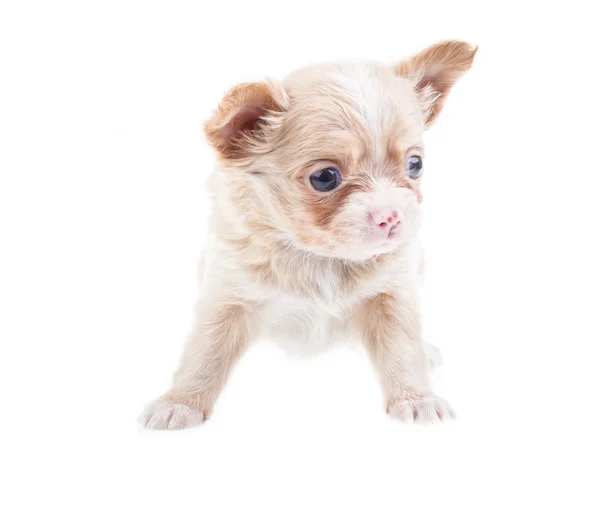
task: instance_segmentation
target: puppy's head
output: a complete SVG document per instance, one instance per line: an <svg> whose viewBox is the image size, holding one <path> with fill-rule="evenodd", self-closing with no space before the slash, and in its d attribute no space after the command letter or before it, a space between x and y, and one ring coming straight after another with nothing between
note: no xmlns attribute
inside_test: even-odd
<svg viewBox="0 0 600 513"><path fill-rule="evenodd" d="M254 230L265 232L301 249L326 256L354 260L364 260L393 250L404 241L414 238L419 226L421 197L420 184L424 168L422 134L435 121L451 88L462 73L470 68L476 51L466 43L452 41L437 44L395 66L366 62L346 62L305 67L293 73L281 82L246 83L235 87L227 93L214 116L205 124L205 133L221 159L219 186L226 188L235 214L232 221L251 236Z"/></svg>

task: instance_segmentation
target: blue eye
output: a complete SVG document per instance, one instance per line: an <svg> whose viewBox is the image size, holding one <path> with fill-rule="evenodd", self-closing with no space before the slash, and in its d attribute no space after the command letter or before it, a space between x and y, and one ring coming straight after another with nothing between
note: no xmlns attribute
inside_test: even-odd
<svg viewBox="0 0 600 513"><path fill-rule="evenodd" d="M417 156L410 156L407 162L406 170L410 178L414 180L418 179L422 175L423 169L423 162L421 157Z"/></svg>
<svg viewBox="0 0 600 513"><path fill-rule="evenodd" d="M313 187L318 191L323 192L327 192L331 191L340 185L341 181L341 173L335 168L329 167L318 171L310 176L310 181Z"/></svg>

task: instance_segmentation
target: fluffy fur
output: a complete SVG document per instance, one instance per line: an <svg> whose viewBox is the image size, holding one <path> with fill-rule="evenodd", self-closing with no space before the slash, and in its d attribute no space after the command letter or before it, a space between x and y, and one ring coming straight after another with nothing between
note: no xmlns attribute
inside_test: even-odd
<svg viewBox="0 0 600 513"><path fill-rule="evenodd" d="M406 173L408 158L423 155L422 133L435 120L455 80L471 66L476 51L464 42L442 42L395 66L366 62L339 62L301 68L282 81L240 84L226 94L214 116L205 125L205 134L218 155L218 165L210 181L214 204L211 220L210 258L205 261L203 291L196 310L196 318L171 390L147 407L141 419L145 427L169 429L193 426L207 419L234 363L253 340L264 336L302 348L318 347L338 338L359 337L369 352L385 394L388 413L403 421L432 423L454 416L446 402L433 394L428 380L429 358L440 358L422 343L419 298L423 255L417 239L420 221L421 183ZM342 175L342 185L328 193L318 192L310 185L310 175L327 167L336 167ZM402 222L389 231L385 220L392 221Z"/></svg>

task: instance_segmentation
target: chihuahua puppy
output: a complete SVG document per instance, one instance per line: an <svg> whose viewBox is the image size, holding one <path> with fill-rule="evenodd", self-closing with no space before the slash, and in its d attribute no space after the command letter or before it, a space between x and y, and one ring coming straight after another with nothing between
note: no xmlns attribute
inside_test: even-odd
<svg viewBox="0 0 600 513"><path fill-rule="evenodd" d="M205 262L204 281L192 330L170 390L147 407L140 420L144 427L156 429L180 429L200 424L208 418L235 362L255 339L266 337L304 347L318 347L336 339L358 337L367 349L380 380L389 414L404 422L436 423L455 416L446 401L433 394L428 378L429 363L421 332L419 293L422 269L422 251L417 239L420 224L421 182L424 168L423 132L436 120L454 83L472 64L477 49L457 40L438 43L394 66L368 62L343 62L315 65L299 69L280 82L270 81L239 84L226 94L213 117L205 123L205 135L217 154L219 163L209 182L213 197L213 211L210 221L210 260Z"/></svg>

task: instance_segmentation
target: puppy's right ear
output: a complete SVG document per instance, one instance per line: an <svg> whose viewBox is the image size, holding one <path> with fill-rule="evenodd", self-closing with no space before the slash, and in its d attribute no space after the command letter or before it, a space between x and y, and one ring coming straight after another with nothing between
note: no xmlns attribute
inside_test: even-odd
<svg viewBox="0 0 600 513"><path fill-rule="evenodd" d="M287 96L283 88L274 83L266 82L257 82L255 83L245 83L235 86L225 95L213 117L205 123L204 128L206 136L211 144L224 159L237 159L245 157L252 145L260 141L269 115L283 111L287 103Z"/></svg>

